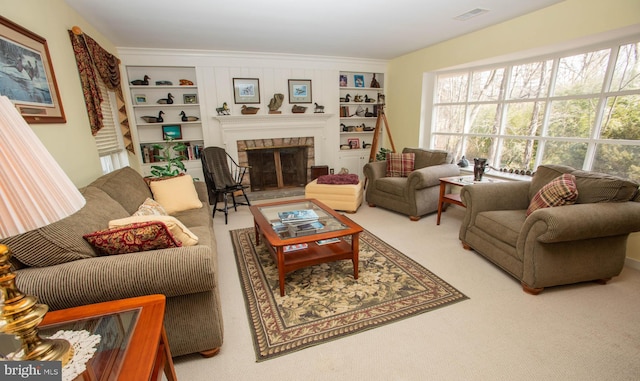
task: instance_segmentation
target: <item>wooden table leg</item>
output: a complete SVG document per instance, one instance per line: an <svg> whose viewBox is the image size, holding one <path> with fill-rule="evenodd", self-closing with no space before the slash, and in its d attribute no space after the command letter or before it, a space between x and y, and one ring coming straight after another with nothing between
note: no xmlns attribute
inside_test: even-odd
<svg viewBox="0 0 640 381"><path fill-rule="evenodd" d="M352 253L353 257L352 258L354 273L354 279L358 279L359 269L358 271L359 265L359 233L356 233L352 235Z"/></svg>
<svg viewBox="0 0 640 381"><path fill-rule="evenodd" d="M446 191L446 184L444 181L440 181L440 189L438 205L437 220L437 225L440 225L442 211L443 209L444 200L444 196Z"/></svg>
<svg viewBox="0 0 640 381"><path fill-rule="evenodd" d="M164 367L164 371L167 381L177 381L177 376L175 372L174 364L172 358L165 329L163 326L161 333L161 339L163 344L164 350L165 360Z"/></svg>
<svg viewBox="0 0 640 381"><path fill-rule="evenodd" d="M260 232L259 227L257 223L254 218L254 231L255 235L256 245L257 247L260 243Z"/></svg>
<svg viewBox="0 0 640 381"><path fill-rule="evenodd" d="M279 246L275 249L277 250L276 255L277 253L277 262L279 277L279 281L280 295L283 296L285 295L285 279L284 260L284 256L283 247Z"/></svg>

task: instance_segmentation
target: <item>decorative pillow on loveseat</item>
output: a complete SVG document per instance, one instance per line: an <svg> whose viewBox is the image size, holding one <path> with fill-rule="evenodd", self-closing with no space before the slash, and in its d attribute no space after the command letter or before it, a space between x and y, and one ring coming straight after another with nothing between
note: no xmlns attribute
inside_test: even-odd
<svg viewBox="0 0 640 381"><path fill-rule="evenodd" d="M198 237L189 230L183 223L173 216L161 215L145 215L141 216L133 216L109 221L109 228L119 227L137 223L157 221L164 223L174 238L182 244L182 246L192 246L198 244Z"/></svg>
<svg viewBox="0 0 640 381"><path fill-rule="evenodd" d="M83 238L92 245L98 254L102 256L107 255L114 255L176 247L183 246L171 234L168 228L163 222L157 221L150 221L148 222L136 223L119 227L102 230L84 235Z"/></svg>
<svg viewBox="0 0 640 381"><path fill-rule="evenodd" d="M541 188L533 197L527 210L527 216L537 209L557 206L574 204L578 197L578 192L575 181L575 177L571 174L562 174L562 175L554 179Z"/></svg>
<svg viewBox="0 0 640 381"><path fill-rule="evenodd" d="M152 181L149 185L155 200L162 205L168 214L173 214L182 211L192 209L201 208L203 205L199 198L192 179L191 175L184 175L161 181Z"/></svg>
<svg viewBox="0 0 640 381"><path fill-rule="evenodd" d="M406 177L414 170L415 154L413 153L387 153L386 159L387 163L386 173L386 177Z"/></svg>
<svg viewBox="0 0 640 381"><path fill-rule="evenodd" d="M164 216L168 215L168 214L162 205L156 201L148 197L143 204L141 204L137 211L132 214L132 216L148 216L152 215L159 216Z"/></svg>

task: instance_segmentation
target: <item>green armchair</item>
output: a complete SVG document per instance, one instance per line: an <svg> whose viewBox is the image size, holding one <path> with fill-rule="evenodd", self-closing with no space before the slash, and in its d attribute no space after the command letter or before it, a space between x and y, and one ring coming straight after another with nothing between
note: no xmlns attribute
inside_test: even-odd
<svg viewBox="0 0 640 381"><path fill-rule="evenodd" d="M578 170L565 166L545 165L538 168L531 182L524 181L502 182L464 186L461 191L461 198L466 207L465 215L460 228L459 237L465 249L472 249L482 255L520 281L525 292L536 295L546 287L589 281L597 281L603 284L620 273L625 263L627 240L630 233L640 231L640 197L636 183L609 175ZM542 208L527 215L527 210L534 195L548 183L564 173L574 174L578 195L575 204Z"/></svg>
<svg viewBox="0 0 640 381"><path fill-rule="evenodd" d="M439 150L429 150L417 148L405 148L402 153L415 153L414 169L405 177L386 177L387 161L370 162L364 166L364 174L367 180L365 199L369 206L378 206L398 212L409 216L412 221L416 221L426 214L436 212L438 208L439 192L439 178L459 175L460 171L458 166L453 163L453 157L450 152Z"/></svg>

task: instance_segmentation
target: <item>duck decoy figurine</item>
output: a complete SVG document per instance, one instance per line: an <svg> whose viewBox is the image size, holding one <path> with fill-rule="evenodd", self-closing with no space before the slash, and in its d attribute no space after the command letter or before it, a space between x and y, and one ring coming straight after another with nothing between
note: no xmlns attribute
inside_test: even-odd
<svg viewBox="0 0 640 381"><path fill-rule="evenodd" d="M305 113L305 112L307 108L308 107L296 105L293 105L292 109L292 113Z"/></svg>
<svg viewBox="0 0 640 381"><path fill-rule="evenodd" d="M144 75L144 79L142 80L139 79L131 81L131 85L149 85L149 80L151 79L148 75Z"/></svg>
<svg viewBox="0 0 640 381"><path fill-rule="evenodd" d="M174 96L170 93L168 93L167 98L163 98L158 100L157 103L160 104L173 104L174 102L173 100Z"/></svg>
<svg viewBox="0 0 640 381"><path fill-rule="evenodd" d="M340 102L344 102L347 103L351 101L351 97L350 94L345 94L347 95L344 98L340 98Z"/></svg>
<svg viewBox="0 0 640 381"><path fill-rule="evenodd" d="M256 114L260 108L256 107L248 107L245 105L243 105L241 109L241 113L244 114Z"/></svg>
<svg viewBox="0 0 640 381"><path fill-rule="evenodd" d="M226 102L224 102L222 106L216 108L216 111L218 115L230 115L230 111L228 106Z"/></svg>
<svg viewBox="0 0 640 381"><path fill-rule="evenodd" d="M180 116L181 116L181 120L185 122L190 121L195 121L199 120L199 118L195 116L187 116L185 112L183 111L181 111Z"/></svg>
<svg viewBox="0 0 640 381"><path fill-rule="evenodd" d="M165 113L163 111L159 111L158 115L157 117L153 116L143 116L141 117L145 122L150 123L162 123L163 121L162 115Z"/></svg>

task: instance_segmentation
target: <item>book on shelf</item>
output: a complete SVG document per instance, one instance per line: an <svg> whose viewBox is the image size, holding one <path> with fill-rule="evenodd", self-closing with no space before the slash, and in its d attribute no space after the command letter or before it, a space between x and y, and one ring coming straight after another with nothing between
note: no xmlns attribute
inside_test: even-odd
<svg viewBox="0 0 640 381"><path fill-rule="evenodd" d="M302 243L300 244L296 244L283 246L283 250L285 253L299 250L304 249L305 249L309 246L308 245L307 243Z"/></svg>
<svg viewBox="0 0 640 381"><path fill-rule="evenodd" d="M305 236L303 235L315 234L323 230L325 226L319 221L314 221L305 223L297 224L289 224L289 232L292 237Z"/></svg>
<svg viewBox="0 0 640 381"><path fill-rule="evenodd" d="M330 239L325 239L316 241L316 244L320 246L329 244L336 243L340 242L340 238L328 238Z"/></svg>
<svg viewBox="0 0 640 381"><path fill-rule="evenodd" d="M315 211L311 209L304 209L302 210L298 210L279 212L278 216L283 223L296 223L310 221L318 220L319 217Z"/></svg>

